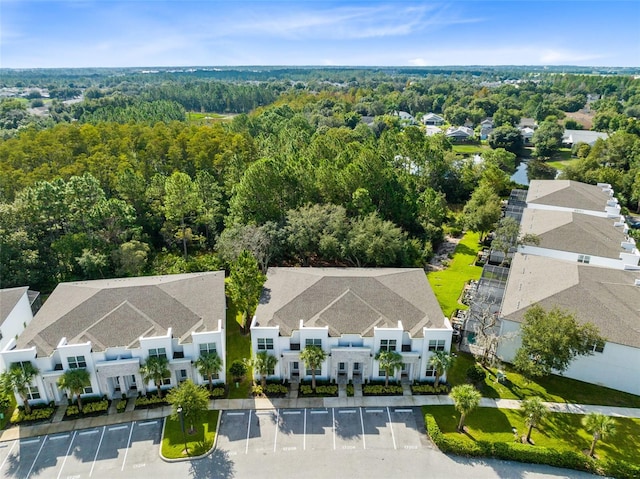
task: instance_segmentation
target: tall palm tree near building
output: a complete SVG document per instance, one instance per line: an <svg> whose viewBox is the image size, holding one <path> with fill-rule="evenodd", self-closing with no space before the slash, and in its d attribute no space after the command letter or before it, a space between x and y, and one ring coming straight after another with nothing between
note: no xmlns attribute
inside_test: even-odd
<svg viewBox="0 0 640 479"><path fill-rule="evenodd" d="M324 350L319 346L315 345L310 345L305 347L303 351L300 354L300 358L305 364L306 368L311 370L312 378L312 389L316 389L316 370L322 367L322 363L326 360L326 354Z"/></svg>
<svg viewBox="0 0 640 479"><path fill-rule="evenodd" d="M222 359L214 352L202 354L194 363L200 374L204 377L208 379L209 385L209 390L211 391L213 387L213 377L218 375L218 374L222 368Z"/></svg>
<svg viewBox="0 0 640 479"><path fill-rule="evenodd" d="M10 394L17 393L23 400L25 410L28 415L32 411L29 402L30 387L33 380L39 373L38 369L29 362L13 363L8 370L3 373L0 377L0 383L5 394Z"/></svg>
<svg viewBox="0 0 640 479"><path fill-rule="evenodd" d="M616 423L614 419L603 414L593 412L595 413L590 413L582 418L582 424L588 432L592 434L593 438L589 453L589 457L594 455L596 445L599 440L614 435L616 431Z"/></svg>
<svg viewBox="0 0 640 479"><path fill-rule="evenodd" d="M465 384L463 385L455 386L451 391L449 395L454 402L454 406L461 414L458 428L459 432L464 430L464 423L467 415L477 407L480 403L481 395L479 391L469 384Z"/></svg>
<svg viewBox="0 0 640 479"><path fill-rule="evenodd" d="M268 353L268 351L259 351L256 355L252 362L254 367L260 376L261 378L261 384L263 388L266 388L266 379L269 374L274 370L278 360L276 357Z"/></svg>
<svg viewBox="0 0 640 479"><path fill-rule="evenodd" d="M91 385L90 375L86 369L82 368L83 369L67 369L58 380L57 384L60 389L68 390L72 399L75 394L79 411L82 411L82 406L81 395L84 391L85 388Z"/></svg>
<svg viewBox="0 0 640 479"><path fill-rule="evenodd" d="M456 358L451 354L447 352L443 351L437 351L428 359L428 364L434 367L435 371L435 377L434 386L437 387L440 379L442 375L444 375L453 364Z"/></svg>
<svg viewBox="0 0 640 479"><path fill-rule="evenodd" d="M141 366L140 371L145 382L153 381L157 388L158 396L162 398L162 391L161 387L164 379L170 377L170 372L168 366L168 359L165 357L155 356L151 356L147 359L146 363Z"/></svg>
<svg viewBox="0 0 640 479"><path fill-rule="evenodd" d="M533 397L524 400L521 405L521 409L525 417L525 424L528 428L526 439L526 442L529 443L531 437L532 429L540 424L541 420L544 418L548 411L547 408L539 397Z"/></svg>
<svg viewBox="0 0 640 479"><path fill-rule="evenodd" d="M389 380L389 376L396 373L395 371L401 368L403 363L402 356L398 352L394 351L380 350L375 357L379 364L379 369L384 370L385 372L385 386L388 386Z"/></svg>

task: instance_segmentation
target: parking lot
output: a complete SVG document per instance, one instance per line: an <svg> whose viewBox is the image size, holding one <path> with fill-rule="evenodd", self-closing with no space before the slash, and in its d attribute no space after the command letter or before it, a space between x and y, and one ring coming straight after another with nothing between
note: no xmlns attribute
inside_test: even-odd
<svg viewBox="0 0 640 479"><path fill-rule="evenodd" d="M225 452L230 456L273 453L300 453L306 451L380 450L417 449L421 446L421 434L417 427L413 408L377 407L354 407L352 408L329 408L307 409L223 411L217 441L217 449Z"/></svg>
<svg viewBox="0 0 640 479"><path fill-rule="evenodd" d="M161 438L162 420L128 423L12 441L0 443L0 474L5 477L22 478L59 478L74 479L84 477L138 477L141 470L151 463L156 463L160 461L158 450Z"/></svg>

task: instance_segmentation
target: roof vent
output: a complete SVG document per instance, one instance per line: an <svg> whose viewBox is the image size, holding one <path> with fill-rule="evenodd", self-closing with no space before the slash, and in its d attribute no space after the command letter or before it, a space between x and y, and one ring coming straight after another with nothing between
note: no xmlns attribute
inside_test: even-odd
<svg viewBox="0 0 640 479"><path fill-rule="evenodd" d="M639 286L640 288L640 279L635 279L635 283L634 281L635 286Z"/></svg>

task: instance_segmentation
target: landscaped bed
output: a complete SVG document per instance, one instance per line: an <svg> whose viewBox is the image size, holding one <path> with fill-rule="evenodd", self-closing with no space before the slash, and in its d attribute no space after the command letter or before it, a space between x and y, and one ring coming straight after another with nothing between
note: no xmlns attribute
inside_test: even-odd
<svg viewBox="0 0 640 479"><path fill-rule="evenodd" d="M161 397L156 394L149 394L141 396L135 399L135 409L146 409L166 406L168 404L166 400L166 390L162 397Z"/></svg>
<svg viewBox="0 0 640 479"><path fill-rule="evenodd" d="M338 397L338 386L325 381L316 381L316 386L315 391L312 387L310 381L301 381L299 388L299 395L302 397Z"/></svg>
<svg viewBox="0 0 640 479"><path fill-rule="evenodd" d="M284 397L288 394L289 390L288 384L283 384L279 382L268 382L265 387L259 384L253 386L253 392L254 396L264 396L274 398L280 398Z"/></svg>
<svg viewBox="0 0 640 479"><path fill-rule="evenodd" d="M403 395L403 389L401 385L394 384L390 384L386 386L384 383L379 383L374 382L363 385L363 396L388 396Z"/></svg>
<svg viewBox="0 0 640 479"><path fill-rule="evenodd" d="M80 411L78 406L75 402L67 406L64 419L69 420L77 419L83 417L92 417L107 414L111 402L105 398L95 397L97 398L84 398L82 401L82 411Z"/></svg>
<svg viewBox="0 0 640 479"><path fill-rule="evenodd" d="M27 414L24 409L24 406L19 406L15 408L10 419L11 424L21 424L25 425L30 424L34 424L46 422L50 422L55 412L55 404L52 402L44 405L35 405L31 407L31 412Z"/></svg>
<svg viewBox="0 0 640 479"><path fill-rule="evenodd" d="M488 408L479 408L470 413L465 419L465 432L461 433L456 430L460 416L453 406L423 406L428 433L442 451L464 455L495 457L503 459L534 463L541 463L621 477L640 477L640 467L637 463L637 452L640 448L640 419L626 418L615 418L617 433L598 442L596 449L597 460L591 459L586 454L593 438L581 424L582 415L572 414L550 413L532 433L532 440L535 445L523 444L521 438L526 435L527 428L520 410Z"/></svg>
<svg viewBox="0 0 640 479"><path fill-rule="evenodd" d="M451 388L446 384L439 384L438 386L434 386L432 382L426 383L415 383L411 385L412 394L417 395L426 395L447 394Z"/></svg>
<svg viewBox="0 0 640 479"><path fill-rule="evenodd" d="M191 433L189 430L189 425L185 423L185 433L183 434L179 419L175 420L167 416L162 441L162 456L169 459L177 459L187 457L200 456L210 450L214 443L219 413L219 411L208 410L204 414L204 419L196 425L195 432ZM188 452L185 451L185 439Z"/></svg>

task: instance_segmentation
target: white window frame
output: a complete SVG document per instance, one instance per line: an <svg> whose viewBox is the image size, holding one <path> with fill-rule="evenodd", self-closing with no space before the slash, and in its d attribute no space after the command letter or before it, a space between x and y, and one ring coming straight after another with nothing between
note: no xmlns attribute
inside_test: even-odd
<svg viewBox="0 0 640 479"><path fill-rule="evenodd" d="M591 256L589 255L582 255L582 254L578 256L578 260L577 260L579 263L588 264L590 263Z"/></svg>
<svg viewBox="0 0 640 479"><path fill-rule="evenodd" d="M211 354L217 354L217 350L215 341L210 343L200 343L199 347L200 355L201 356Z"/></svg>
<svg viewBox="0 0 640 479"><path fill-rule="evenodd" d="M306 339L305 340L305 347L308 346L317 346L321 348L322 348L322 339L314 338L308 338Z"/></svg>
<svg viewBox="0 0 640 479"><path fill-rule="evenodd" d="M87 364L86 359L84 355L79 355L77 356L71 356L67 357L67 361L68 363L69 369L85 369L87 368Z"/></svg>
<svg viewBox="0 0 640 479"><path fill-rule="evenodd" d="M273 338L257 338L257 349L260 351L274 350L274 343Z"/></svg>
<svg viewBox="0 0 640 479"><path fill-rule="evenodd" d="M428 365L426 370L425 373L425 377L435 377L436 375L436 368L432 365Z"/></svg>
<svg viewBox="0 0 640 479"><path fill-rule="evenodd" d="M27 396L29 400L39 400L42 398L37 385L35 386L29 385L28 388L27 392Z"/></svg>
<svg viewBox="0 0 640 479"><path fill-rule="evenodd" d="M166 348L164 347L160 347L156 348L150 348L149 351L149 357L155 357L167 359L168 357L167 358Z"/></svg>
<svg viewBox="0 0 640 479"><path fill-rule="evenodd" d="M428 351L432 352L439 351L445 351L446 343L447 342L443 339L438 339L434 340L429 340L428 347Z"/></svg>
<svg viewBox="0 0 640 479"><path fill-rule="evenodd" d="M395 339L381 339L380 342L380 351L396 351L397 345L397 340Z"/></svg>

